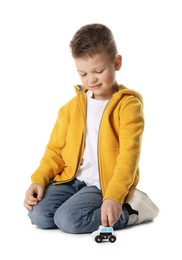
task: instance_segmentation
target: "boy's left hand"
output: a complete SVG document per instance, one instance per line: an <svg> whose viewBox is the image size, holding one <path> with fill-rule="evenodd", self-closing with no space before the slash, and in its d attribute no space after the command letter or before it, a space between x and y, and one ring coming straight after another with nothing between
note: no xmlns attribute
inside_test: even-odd
<svg viewBox="0 0 182 260"><path fill-rule="evenodd" d="M113 200L109 199L105 199L101 207L101 221L103 226L108 227L106 226L110 226L112 227L117 221L120 217L122 210L122 205L119 203Z"/></svg>

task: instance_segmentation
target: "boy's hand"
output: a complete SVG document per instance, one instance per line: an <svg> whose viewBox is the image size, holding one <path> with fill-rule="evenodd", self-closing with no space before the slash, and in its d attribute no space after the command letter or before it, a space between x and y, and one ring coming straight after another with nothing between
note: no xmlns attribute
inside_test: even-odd
<svg viewBox="0 0 182 260"><path fill-rule="evenodd" d="M32 206L37 205L40 200L42 199L44 192L44 188L39 184L34 184L30 185L30 186L28 190L27 190L24 202L25 209L26 208L30 211L32 210Z"/></svg>
<svg viewBox="0 0 182 260"><path fill-rule="evenodd" d="M115 201L110 199L105 199L101 207L101 219L102 225L108 227L106 226L110 226L112 227L117 221L120 217L122 210L122 205Z"/></svg>

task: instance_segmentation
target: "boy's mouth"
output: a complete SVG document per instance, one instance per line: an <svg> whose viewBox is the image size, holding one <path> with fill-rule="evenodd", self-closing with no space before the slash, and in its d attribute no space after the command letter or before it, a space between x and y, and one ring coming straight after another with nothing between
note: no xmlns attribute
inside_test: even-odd
<svg viewBox="0 0 182 260"><path fill-rule="evenodd" d="M100 88L102 84L96 84L98 85L91 86L88 88L92 89L96 89Z"/></svg>

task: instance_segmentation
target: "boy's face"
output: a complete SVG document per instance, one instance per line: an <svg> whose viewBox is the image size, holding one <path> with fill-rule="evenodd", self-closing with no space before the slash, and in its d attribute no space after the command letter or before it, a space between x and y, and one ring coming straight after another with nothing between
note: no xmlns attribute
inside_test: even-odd
<svg viewBox="0 0 182 260"><path fill-rule="evenodd" d="M91 90L93 93L93 98L100 100L105 100L110 99L112 95L115 91L117 87L117 83L115 77L115 71L119 70L121 66L121 56L117 54L115 61L111 61L111 58L104 52L100 53L93 56L94 57L79 58L75 58L75 62L77 70L80 76L82 83L86 89Z"/></svg>

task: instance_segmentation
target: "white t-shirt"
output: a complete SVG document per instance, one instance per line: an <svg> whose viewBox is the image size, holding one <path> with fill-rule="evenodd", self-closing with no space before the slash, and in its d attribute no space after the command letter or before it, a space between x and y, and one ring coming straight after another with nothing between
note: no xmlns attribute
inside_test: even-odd
<svg viewBox="0 0 182 260"><path fill-rule="evenodd" d="M100 189L99 171L98 168L98 154L97 150L98 146L98 136L100 123L104 109L108 102L108 100L96 100L92 98L92 92L88 90L87 95L87 111L86 132L86 139L85 148L83 156L82 163L77 173L76 178L80 180L85 182L87 186L94 185L95 185Z"/></svg>

